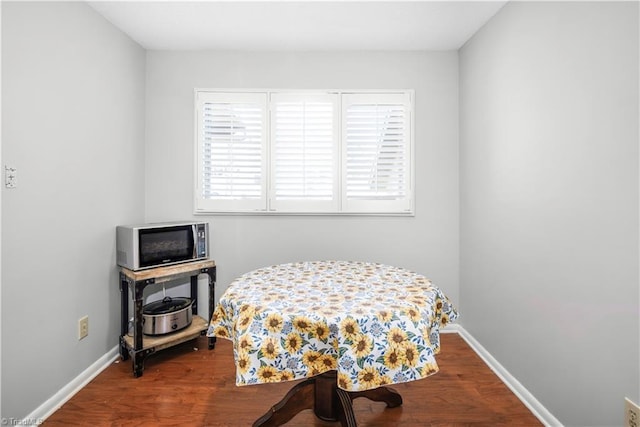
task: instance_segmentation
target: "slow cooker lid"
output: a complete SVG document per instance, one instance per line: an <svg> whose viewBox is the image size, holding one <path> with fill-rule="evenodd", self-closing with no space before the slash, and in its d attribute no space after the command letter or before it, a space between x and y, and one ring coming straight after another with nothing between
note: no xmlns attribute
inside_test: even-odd
<svg viewBox="0 0 640 427"><path fill-rule="evenodd" d="M169 297L166 297L161 300L157 301L147 304L143 307L143 314L152 315L157 315L166 314L178 311L188 307L192 304L192 300L190 298L182 297L173 298Z"/></svg>

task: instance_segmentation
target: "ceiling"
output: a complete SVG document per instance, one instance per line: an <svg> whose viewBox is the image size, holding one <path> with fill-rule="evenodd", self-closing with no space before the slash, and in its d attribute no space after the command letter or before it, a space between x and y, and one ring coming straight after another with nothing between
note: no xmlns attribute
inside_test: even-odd
<svg viewBox="0 0 640 427"><path fill-rule="evenodd" d="M504 5L507 1L347 1L199 1L174 0L170 1L88 1L89 5L147 50L210 50L291 51L402 50L457 50Z"/></svg>

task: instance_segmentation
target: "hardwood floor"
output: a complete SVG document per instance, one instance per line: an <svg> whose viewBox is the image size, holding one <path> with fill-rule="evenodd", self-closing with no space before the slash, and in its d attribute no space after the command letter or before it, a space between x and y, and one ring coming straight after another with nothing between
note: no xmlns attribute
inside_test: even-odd
<svg viewBox="0 0 640 427"><path fill-rule="evenodd" d="M44 427L71 426L248 426L276 404L296 382L237 387L235 383L235 372L231 344L228 340L218 339L215 350L207 350L206 338L202 337L156 354L146 359L144 375L137 379L132 376L131 361L116 361L43 423ZM374 402L361 398L354 400L355 415L359 427L376 426L508 426L538 426L542 425L457 334L442 334L442 351L436 358L441 372L422 380L391 386L403 396L404 403L400 407L387 409L384 403ZM292 427L325 426L340 426L316 418L311 410L305 410L292 419L287 425Z"/></svg>

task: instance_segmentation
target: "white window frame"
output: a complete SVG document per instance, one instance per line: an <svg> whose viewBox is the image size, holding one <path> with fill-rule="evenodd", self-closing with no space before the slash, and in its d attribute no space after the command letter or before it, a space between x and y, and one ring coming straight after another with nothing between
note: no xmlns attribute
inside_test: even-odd
<svg viewBox="0 0 640 427"><path fill-rule="evenodd" d="M301 90L279 89L218 89L196 88L194 92L195 107L194 194L194 214L312 215L411 216L415 214L414 95L414 90ZM334 116L335 136L334 147L334 196L332 201L290 200L276 200L274 187L274 130L272 125L274 100L281 99L325 99L336 96ZM407 173L405 198L397 200L349 200L346 196L345 182L346 164L346 134L345 124L346 105L342 100L355 99L361 96L365 100L379 95L381 99L394 99L406 106L406 150L404 159ZM259 200L229 200L209 199L203 198L203 129L202 108L203 102L233 102L256 98L264 99L262 138L262 194Z"/></svg>

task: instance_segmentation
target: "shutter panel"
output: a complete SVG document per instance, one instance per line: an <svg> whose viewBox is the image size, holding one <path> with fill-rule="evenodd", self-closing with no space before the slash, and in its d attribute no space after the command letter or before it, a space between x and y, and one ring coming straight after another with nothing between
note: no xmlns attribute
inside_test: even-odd
<svg viewBox="0 0 640 427"><path fill-rule="evenodd" d="M411 144L410 99L408 94L353 94L343 97L343 206L347 211L368 212L399 212L411 210Z"/></svg>
<svg viewBox="0 0 640 427"><path fill-rule="evenodd" d="M320 211L337 210L337 176L338 139L337 124L338 120L337 95L329 94L291 94L280 93L272 94L271 117L271 209L283 211Z"/></svg>
<svg viewBox="0 0 640 427"><path fill-rule="evenodd" d="M266 119L266 93L241 93L237 94L215 93L200 93L199 98L199 128L200 138L199 145L200 155L198 159L198 176L201 205L213 205L217 211L234 210L264 210L266 206L265 175Z"/></svg>

